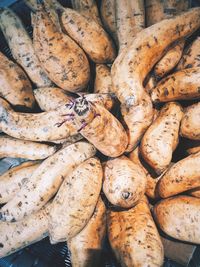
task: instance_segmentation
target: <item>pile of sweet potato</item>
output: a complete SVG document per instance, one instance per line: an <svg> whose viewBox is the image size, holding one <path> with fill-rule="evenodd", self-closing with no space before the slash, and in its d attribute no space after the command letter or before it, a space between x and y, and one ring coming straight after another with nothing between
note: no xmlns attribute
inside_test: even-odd
<svg viewBox="0 0 200 267"><path fill-rule="evenodd" d="M25 3L30 7L33 32L33 39L29 36L21 20L11 8L0 9L0 26L12 54L12 60L0 52L0 129L3 133L0 137L0 157L24 158L28 161L7 171L0 176L0 257L8 255L49 235L51 243L66 241L71 252L72 266L79 267L99 266L103 243L107 234L112 249L121 266L162 266L165 254L160 236L161 229L165 234L178 240L200 245L200 106L198 100L200 96L200 39L197 34L200 24L200 8L189 8L189 1L172 1L150 0L146 1L102 0L100 9L94 0L72 0L72 8L64 7L56 0L26 0Z"/></svg>

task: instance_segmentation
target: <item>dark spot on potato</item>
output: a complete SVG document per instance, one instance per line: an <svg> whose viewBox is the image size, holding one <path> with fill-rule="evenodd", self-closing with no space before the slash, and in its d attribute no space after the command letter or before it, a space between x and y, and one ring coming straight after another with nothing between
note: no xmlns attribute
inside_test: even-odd
<svg viewBox="0 0 200 267"><path fill-rule="evenodd" d="M4 246L1 242L0 244L0 248L3 248Z"/></svg>

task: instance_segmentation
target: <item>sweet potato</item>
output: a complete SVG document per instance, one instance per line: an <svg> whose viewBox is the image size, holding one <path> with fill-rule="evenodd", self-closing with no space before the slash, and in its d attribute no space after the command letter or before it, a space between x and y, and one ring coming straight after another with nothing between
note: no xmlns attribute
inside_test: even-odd
<svg viewBox="0 0 200 267"><path fill-rule="evenodd" d="M93 20L80 14L76 11L68 8L62 9L62 14L61 18L62 24L68 35L78 43L88 55L95 63L111 63L115 59L116 55L115 49L111 39L110 39L108 35L100 25Z"/></svg>
<svg viewBox="0 0 200 267"><path fill-rule="evenodd" d="M159 194L162 198L166 198L183 192L200 186L200 152L193 154L179 161L170 168L163 176L160 180L158 184L158 190Z"/></svg>
<svg viewBox="0 0 200 267"><path fill-rule="evenodd" d="M188 107L185 111L182 121L181 120L180 134L183 136L193 140L200 140L200 102L197 103L192 105Z"/></svg>
<svg viewBox="0 0 200 267"><path fill-rule="evenodd" d="M105 28L110 34L115 41L116 45L118 45L117 31L116 26L115 6L115 0L102 0L101 3L100 11L101 15L101 19Z"/></svg>
<svg viewBox="0 0 200 267"><path fill-rule="evenodd" d="M131 266L158 266L156 267L162 266L163 262L164 256L163 246L158 232L152 217L149 209L148 204L145 200L141 200L136 206L128 210L120 211L115 211L109 210L107 219L108 227L108 234L110 245L114 252L116 257L122 266L126 267Z"/></svg>
<svg viewBox="0 0 200 267"><path fill-rule="evenodd" d="M101 25L102 23L99 14L98 8L95 0L72 0L72 4L73 8L74 9L83 15L89 18L91 18L97 22L97 23Z"/></svg>
<svg viewBox="0 0 200 267"><path fill-rule="evenodd" d="M38 58L34 50L32 41L25 29L21 21L11 9L5 8L0 11L0 26L3 33L6 39L10 49L13 57L16 61L26 72L31 80L39 87L50 86L52 83L48 77L46 73L42 68Z"/></svg>
<svg viewBox="0 0 200 267"><path fill-rule="evenodd" d="M39 241L44 238L48 235L48 215L51 204L47 204L44 208L33 214L18 222L0 222L0 258L7 256L21 249L34 243Z"/></svg>
<svg viewBox="0 0 200 267"><path fill-rule="evenodd" d="M75 99L75 98L69 95L66 91L59 88L39 88L33 91L37 102L42 110L47 111L53 110L63 105L70 104L72 104ZM83 92L84 97L89 101L102 105L107 109L109 110L113 107L114 103L112 96L108 94L84 94Z"/></svg>
<svg viewBox="0 0 200 267"><path fill-rule="evenodd" d="M14 63L1 53L0 54L0 95L13 105L22 107L33 108L35 100L34 98L31 84L27 76L21 67Z"/></svg>
<svg viewBox="0 0 200 267"><path fill-rule="evenodd" d="M144 195L146 187L147 179L146 175L142 167L138 164L132 162L131 160L124 156L114 159L109 160L105 163L104 168L104 172L103 191L105 195L111 204L124 208L128 208L132 207L137 204L140 199Z"/></svg>
<svg viewBox="0 0 200 267"><path fill-rule="evenodd" d="M90 73L89 64L86 56L82 49L69 37L59 32L56 26L52 21L44 9L43 4L39 4L36 14L32 14L33 36L33 42L36 53L40 60L41 64L50 77L54 83L63 89L74 92L79 91L84 88L87 84L89 80Z"/></svg>
<svg viewBox="0 0 200 267"><path fill-rule="evenodd" d="M27 158L25 159L35 160L44 159L50 156L56 152L58 148L56 147L58 146L52 146L45 144L38 143L30 141L23 140L17 139L7 136L0 136L0 158L6 157Z"/></svg>
<svg viewBox="0 0 200 267"><path fill-rule="evenodd" d="M64 181L54 199L52 205L49 216L49 232L50 240L53 244L58 242L67 241L77 235L86 225L89 221L93 213L98 200L102 184L102 180L103 174L101 164L99 160L95 158L90 158L81 164L70 174L66 176Z"/></svg>
<svg viewBox="0 0 200 267"><path fill-rule="evenodd" d="M188 191L187 190L187 194L188 194L195 197L200 198L200 187L197 187L195 188Z"/></svg>
<svg viewBox="0 0 200 267"><path fill-rule="evenodd" d="M119 156L124 153L127 146L127 136L125 131L120 122L107 110L103 107L97 104L93 104L87 101L86 97L79 97L74 103L72 111L73 115L72 119L73 119L76 125L79 132L101 152L106 156L115 157Z"/></svg>
<svg viewBox="0 0 200 267"><path fill-rule="evenodd" d="M187 149L187 152L190 156L190 154L194 154L200 152L200 145L198 146Z"/></svg>
<svg viewBox="0 0 200 267"><path fill-rule="evenodd" d="M163 77L168 73L177 65L181 58L185 42L185 40L181 40L181 41L167 52L155 66L154 69L154 73L156 76L157 77L161 78Z"/></svg>
<svg viewBox="0 0 200 267"><path fill-rule="evenodd" d="M38 167L40 164L40 162L34 161L28 161L30 162L25 162L21 164L18 166L12 168L7 171L0 176L0 204L5 203L12 199L20 190L22 187L24 183L26 183L32 174Z"/></svg>
<svg viewBox="0 0 200 267"><path fill-rule="evenodd" d="M30 180L25 183L24 185L15 197L2 207L0 211L0 220L7 221L17 221L30 214L37 211L42 207L52 198L59 188L64 179L64 177L68 174L78 165L95 154L95 148L90 144L83 142L78 142L60 150L56 153L45 160L36 170L32 175Z"/></svg>
<svg viewBox="0 0 200 267"><path fill-rule="evenodd" d="M174 102L170 102L165 105L161 110L157 118L148 129L144 135L142 139L140 149L142 156L149 165L155 170L157 174L161 174L169 165L171 161L173 152L176 148L178 144L179 140L179 129L181 120L183 116L182 108L179 104Z"/></svg>
<svg viewBox="0 0 200 267"><path fill-rule="evenodd" d="M7 102L0 97L0 130L1 130L11 136L16 138L34 141L50 141L57 140L69 137L71 135L77 134L77 130L73 121L67 122L63 125L56 124L64 119L62 114L71 113L70 107L65 105L60 107L56 110L40 113L23 113L15 112Z"/></svg>
<svg viewBox="0 0 200 267"><path fill-rule="evenodd" d="M145 85L145 91L149 94L150 94L153 88L156 87L157 81L157 80L154 75L150 75L148 78L148 79Z"/></svg>
<svg viewBox="0 0 200 267"><path fill-rule="evenodd" d="M194 197L188 196L175 196L177 197L172 197L161 201L155 205L153 211L155 220L159 226L164 232L170 236L179 240L190 242L198 244L200 243L200 215L199 211L200 207L200 199Z"/></svg>
<svg viewBox="0 0 200 267"><path fill-rule="evenodd" d="M97 266L95 267L100 267L102 255L103 242L106 234L106 208L100 196L95 209L95 210L91 218L87 224L81 232L67 242L71 255L71 262L73 267L92 267Z"/></svg>
<svg viewBox="0 0 200 267"><path fill-rule="evenodd" d="M112 85L110 69L107 65L103 64L96 64L96 69L95 67L96 73L94 87L94 92L97 93L112 93Z"/></svg>
<svg viewBox="0 0 200 267"><path fill-rule="evenodd" d="M183 69L190 68L200 67L200 58L199 54L200 46L200 37L197 37L189 47L187 47L183 54L183 56L178 65L176 69L179 70Z"/></svg>
<svg viewBox="0 0 200 267"><path fill-rule="evenodd" d="M153 102L165 102L177 100L186 100L200 98L200 92L199 88L200 78L200 68L188 68L190 69L185 69L174 73L161 80L157 85L152 91L151 94L151 98Z"/></svg>

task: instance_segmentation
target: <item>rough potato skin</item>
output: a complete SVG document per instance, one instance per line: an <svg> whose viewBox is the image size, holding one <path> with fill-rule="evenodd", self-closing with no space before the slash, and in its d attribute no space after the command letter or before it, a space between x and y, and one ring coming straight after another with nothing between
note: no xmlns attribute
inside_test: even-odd
<svg viewBox="0 0 200 267"><path fill-rule="evenodd" d="M190 106L186 109L183 117L181 122L180 133L183 136L190 139L195 140L200 140L200 102L197 103Z"/></svg>
<svg viewBox="0 0 200 267"><path fill-rule="evenodd" d="M23 186L16 196L0 209L0 220L7 221L15 221L20 220L26 216L32 213L38 211L42 207L52 198L59 188L63 181L66 175L70 173L74 168L82 162L91 157L95 154L96 150L91 144L84 142L78 142L60 150L45 160L41 164L32 175L30 180Z"/></svg>
<svg viewBox="0 0 200 267"><path fill-rule="evenodd" d="M47 205L37 212L32 214L24 219L18 222L0 222L0 258L7 256L23 248L39 241L44 238L48 235L48 215L51 203Z"/></svg>
<svg viewBox="0 0 200 267"><path fill-rule="evenodd" d="M112 93L112 87L111 74L110 69L107 65L103 64L96 64L95 71L96 69L96 73L94 87L94 92L97 93L103 93L101 94L108 93Z"/></svg>
<svg viewBox="0 0 200 267"><path fill-rule="evenodd" d="M176 69L179 70L185 69L187 68L191 68L200 67L200 59L199 55L200 45L200 37L197 37L189 47L187 47L183 54L183 56L178 65Z"/></svg>
<svg viewBox="0 0 200 267"><path fill-rule="evenodd" d="M200 199L194 197L188 196L177 196L162 200L155 205L153 211L155 219L158 225L164 232L170 236L179 240L193 243L198 244L200 243L200 211L199 213L200 207Z"/></svg>
<svg viewBox="0 0 200 267"><path fill-rule="evenodd" d="M116 52L112 41L102 27L92 19L80 14L76 11L68 8L64 8L61 18L62 24L64 28L71 38L75 40L84 50L95 63L109 63L113 62L116 56Z"/></svg>
<svg viewBox="0 0 200 267"><path fill-rule="evenodd" d="M0 95L13 105L22 107L33 108L35 101L35 99L33 93L31 84L27 76L21 67L14 63L1 53L0 54Z"/></svg>
<svg viewBox="0 0 200 267"><path fill-rule="evenodd" d="M193 154L179 161L172 166L163 176L160 180L158 184L158 190L159 194L162 198L166 198L183 192L200 186L200 152Z"/></svg>
<svg viewBox="0 0 200 267"><path fill-rule="evenodd" d="M90 158L81 164L72 172L67 175L63 183L59 189L53 201L52 206L49 217L49 235L51 243L53 244L58 242L67 241L77 235L86 225L90 219L93 213L98 200L102 184L103 173L100 161L95 158Z"/></svg>
<svg viewBox="0 0 200 267"><path fill-rule="evenodd" d="M69 37L59 32L56 26L49 17L48 13L44 10L42 5L39 5L36 13L32 14L33 36L33 42L36 53L39 58L42 65L45 70L54 83L63 89L73 92L79 91L84 88L87 84L89 80L90 72L89 64L86 56L82 49Z"/></svg>
<svg viewBox="0 0 200 267"><path fill-rule="evenodd" d="M115 7L115 0L102 0L101 3L100 11L101 15L101 19L103 23L104 27L110 34L115 41L116 45L118 45L117 31L116 24Z"/></svg>
<svg viewBox="0 0 200 267"><path fill-rule="evenodd" d="M132 162L131 160L124 156L114 159L109 160L105 163L104 168L104 172L103 191L105 195L111 204L124 208L130 208L137 204L140 199L144 195L146 187L147 179L146 175L142 167L138 164Z"/></svg>
<svg viewBox="0 0 200 267"><path fill-rule="evenodd" d="M40 164L40 162L36 161L28 161L30 162L25 162L17 166L10 169L4 173L0 176L0 204L5 203L12 199L19 191L22 188L23 184L27 182L30 178L32 174Z"/></svg>
<svg viewBox="0 0 200 267"><path fill-rule="evenodd" d="M128 210L120 211L115 211L109 210L107 215L108 233L109 240L111 247L114 251L115 255L122 267L133 267L142 266L157 267L162 266L163 262L164 256L163 246L158 232L152 217L149 209L148 204L145 200L141 200L136 206Z"/></svg>
<svg viewBox="0 0 200 267"><path fill-rule="evenodd" d="M181 41L167 52L156 65L154 68L154 74L157 76L155 77L161 78L171 71L178 63L180 61L182 54L185 42L185 40L181 40Z"/></svg>
<svg viewBox="0 0 200 267"><path fill-rule="evenodd" d="M73 108L74 116L74 120L76 124L78 131L103 154L110 157L117 157L124 153L128 142L126 133L120 122L107 110L103 107L97 104L93 104L87 101L84 97L81 97L76 100Z"/></svg>
<svg viewBox="0 0 200 267"><path fill-rule="evenodd" d="M62 139L69 137L71 135L77 134L77 130L73 121L66 122L59 127L59 122L63 121L63 115L67 113L71 113L71 109L65 105L56 110L51 111L47 112L37 113L23 113L15 112L7 102L0 97L0 130L9 135L16 138L34 141L50 141Z"/></svg>
<svg viewBox="0 0 200 267"><path fill-rule="evenodd" d="M157 85L152 91L151 94L151 98L153 102L165 102L177 100L184 100L195 99L200 98L200 92L199 88L200 78L200 68L189 68L174 73L161 80Z"/></svg>
<svg viewBox="0 0 200 267"><path fill-rule="evenodd" d="M38 143L30 141L23 140L17 139L7 136L0 136L0 158L7 157L20 158L24 158L32 160L35 160L44 159L50 156L56 152L58 148L54 145L55 146L52 146L45 144Z"/></svg>
<svg viewBox="0 0 200 267"><path fill-rule="evenodd" d="M0 13L0 26L3 33L6 39L10 49L13 57L16 61L26 72L31 80L39 87L49 86L53 84L52 83L43 69L36 54L34 50L33 43L31 39L25 29L21 21L17 16L11 9L5 8Z"/></svg>
<svg viewBox="0 0 200 267"><path fill-rule="evenodd" d="M179 141L179 130L180 124L183 114L181 106L177 103L173 102L169 102L162 108L158 116L148 129L144 135L142 139L140 147L141 155L150 166L155 170L157 174L161 174L169 165L171 161L173 152L177 146Z"/></svg>
<svg viewBox="0 0 200 267"><path fill-rule="evenodd" d="M71 253L71 262L73 267L101 267L101 263L103 243L106 235L106 208L100 196L98 201L93 214L91 218L87 224L81 232L67 242L67 244Z"/></svg>

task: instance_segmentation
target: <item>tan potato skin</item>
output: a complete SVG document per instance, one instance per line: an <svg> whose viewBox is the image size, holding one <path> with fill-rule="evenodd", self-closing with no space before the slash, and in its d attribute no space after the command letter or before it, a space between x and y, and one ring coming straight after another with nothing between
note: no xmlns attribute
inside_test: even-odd
<svg viewBox="0 0 200 267"><path fill-rule="evenodd" d="M91 104L85 99L81 97L76 100L73 110L74 114L74 120L76 124L78 131L103 154L110 157L117 157L124 153L128 142L126 133L123 127L119 121L107 110L103 107L97 104Z"/></svg>
<svg viewBox="0 0 200 267"><path fill-rule="evenodd" d="M51 203L47 205L37 212L28 216L24 219L18 222L0 222L0 258L7 256L23 248L39 241L44 238L48 235L48 215Z"/></svg>
<svg viewBox="0 0 200 267"><path fill-rule="evenodd" d="M183 192L200 186L200 152L193 154L179 161L172 166L164 175L160 180L158 186L158 190L159 194L162 198L166 198Z"/></svg>
<svg viewBox="0 0 200 267"><path fill-rule="evenodd" d="M22 187L24 183L26 183L34 171L40 164L40 162L34 161L30 161L21 164L18 166L12 168L7 171L0 176L0 204L5 203L12 199L19 191Z"/></svg>
<svg viewBox="0 0 200 267"><path fill-rule="evenodd" d="M41 164L32 175L30 179L21 189L16 196L0 209L0 220L7 221L17 221L34 212L38 211L42 207L52 198L59 188L63 181L65 176L71 172L75 167L88 158L92 157L96 153L95 148L91 144L83 142L78 142L60 150L45 160Z"/></svg>
<svg viewBox="0 0 200 267"><path fill-rule="evenodd" d="M200 187L197 187L195 188L188 191L187 190L187 194L188 194L194 197L200 198Z"/></svg>
<svg viewBox="0 0 200 267"><path fill-rule="evenodd" d="M72 144L77 142L78 141L82 140L83 138L83 136L82 135L78 133L78 134L73 135L65 139L57 140L53 140L52 143L58 144L62 144L62 146L64 146Z"/></svg>
<svg viewBox="0 0 200 267"><path fill-rule="evenodd" d="M157 81L157 80L154 75L151 75L148 80L146 84L145 85L145 91L149 94L150 94L153 88L156 87Z"/></svg>
<svg viewBox="0 0 200 267"><path fill-rule="evenodd" d="M169 165L171 161L173 152L176 148L178 144L179 140L179 129L181 120L183 116L182 108L179 104L174 102L170 102L165 105L161 110L157 118L151 125L143 136L140 147L141 155L150 166L155 170L157 174L161 174Z"/></svg>
<svg viewBox="0 0 200 267"><path fill-rule="evenodd" d="M61 18L62 24L64 28L71 38L75 40L84 50L95 63L109 63L113 62L116 56L116 52L112 41L102 27L92 19L87 18L87 17L80 14L76 11L68 8L64 8Z"/></svg>
<svg viewBox="0 0 200 267"><path fill-rule="evenodd" d="M180 134L185 137L194 140L200 140L200 102L197 103L192 105L188 107L185 111L182 121L181 120Z"/></svg>
<svg viewBox="0 0 200 267"><path fill-rule="evenodd" d="M140 165L133 162L125 156L121 156L121 157L107 161L104 166L104 172L103 191L105 195L111 204L124 208L130 208L137 204L145 192L147 180L146 174L143 169Z"/></svg>
<svg viewBox="0 0 200 267"><path fill-rule="evenodd" d="M144 1L142 0L136 0L132 3L131 1L125 0L117 0L115 1L116 9L115 14L116 14L117 36L118 36L119 44L120 51L122 51L127 45L131 43L136 34L141 31L144 27L145 22L144 21Z"/></svg>
<svg viewBox="0 0 200 267"><path fill-rule="evenodd" d="M20 67L15 63L10 60L5 56L1 53L0 54L0 95L13 105L22 107L33 108L35 101L35 99L33 93L31 84L27 76L21 67Z"/></svg>
<svg viewBox="0 0 200 267"><path fill-rule="evenodd" d="M199 88L200 78L200 68L189 68L174 73L161 80L157 85L152 91L151 94L151 98L153 102L165 102L177 100L184 100L195 99L200 98L200 92Z"/></svg>
<svg viewBox="0 0 200 267"><path fill-rule="evenodd" d="M115 7L115 0L102 0L101 3L100 11L101 15L101 19L106 30L108 31L115 41L116 45L118 45L117 30L116 24Z"/></svg>
<svg viewBox="0 0 200 267"><path fill-rule="evenodd" d="M81 164L72 172L67 175L63 183L59 189L53 201L49 216L49 235L51 243L53 244L58 242L67 241L77 235L86 225L90 219L93 213L98 200L102 184L103 173L100 161L95 158L90 158Z"/></svg>
<svg viewBox="0 0 200 267"><path fill-rule="evenodd" d="M162 230L163 231L170 236L179 240L193 243L198 244L200 243L200 211L199 213L200 207L200 199L194 197L188 196L175 196L177 197L172 197L161 201L156 204L153 209L154 217L157 223Z"/></svg>
<svg viewBox="0 0 200 267"><path fill-rule="evenodd" d="M103 244L104 239L106 235L106 208L100 196L95 209L95 210L91 218L87 224L81 232L67 242L68 247L71 253L71 262L73 267L100 267L102 254L101 256Z"/></svg>
<svg viewBox="0 0 200 267"><path fill-rule="evenodd" d="M71 113L70 108L65 106L59 107L59 109L47 112L37 113L23 113L15 112L8 103L4 100L0 98L0 130L9 135L16 138L34 141L50 141L62 139L66 138L72 135L77 134L77 130L73 121L67 122L59 127L58 123L63 120L63 115L67 113Z"/></svg>
<svg viewBox="0 0 200 267"><path fill-rule="evenodd" d="M176 69L179 70L183 69L190 68L200 67L200 59L199 55L200 45L200 37L197 37L189 47L187 47L183 54L183 56L178 65Z"/></svg>
<svg viewBox="0 0 200 267"><path fill-rule="evenodd" d="M200 145L198 146L187 149L187 152L190 156L190 154L194 154L200 152Z"/></svg>
<svg viewBox="0 0 200 267"><path fill-rule="evenodd" d="M168 73L177 65L181 58L185 42L185 40L182 40L175 46L168 51L161 59L156 65L154 68L154 73L157 77L161 78L165 76Z"/></svg>
<svg viewBox="0 0 200 267"><path fill-rule="evenodd" d="M152 217L147 203L142 199L136 206L128 210L120 211L121 212L116 211L108 210L107 218L108 230L108 235L110 244L116 256L122 267L137 266L147 266L152 267L156 266L159 267L163 265L164 255L163 246L158 232Z"/></svg>
<svg viewBox="0 0 200 267"><path fill-rule="evenodd" d="M40 60L41 64L50 77L54 83L63 89L73 92L79 91L84 88L87 84L89 80L90 72L89 64L86 56L82 49L69 37L59 32L55 24L54 25L48 14L43 8L40 4L37 11L34 15L32 13L33 37L33 42L36 53Z"/></svg>
<svg viewBox="0 0 200 267"><path fill-rule="evenodd" d="M0 12L0 27L3 32L8 44L11 51L12 55L18 64L22 66L22 67L26 72L31 80L39 87L49 86L53 84L52 83L43 69L35 52L32 41L25 29L21 21L17 16L11 9L6 8Z"/></svg>
<svg viewBox="0 0 200 267"><path fill-rule="evenodd" d="M0 158L7 157L20 158L24 158L32 160L35 160L44 159L50 156L56 152L58 148L56 147L58 146L52 146L45 144L38 143L30 141L23 140L17 139L7 136L0 136Z"/></svg>
<svg viewBox="0 0 200 267"><path fill-rule="evenodd" d="M97 23L101 25L102 23L100 18L99 13L96 2L95 0L71 0L73 8L74 9L83 15L89 18L91 18L97 22Z"/></svg>
<svg viewBox="0 0 200 267"><path fill-rule="evenodd" d="M111 73L110 69L107 65L103 64L96 64L95 71L96 69L96 73L94 85L94 92L97 93L112 93L112 88Z"/></svg>
<svg viewBox="0 0 200 267"><path fill-rule="evenodd" d="M35 90L34 91L35 98L39 105L41 109L45 111L49 111L54 110L63 105L69 104L71 103L72 105L72 101L76 99L75 98L69 95L68 95L66 91L55 87L53 88L49 87L51 88L39 88ZM113 107L114 103L113 97L108 94L104 93L104 94L99 93L91 94L84 94L83 92L84 97L89 101L102 105L107 109L109 110Z"/></svg>

